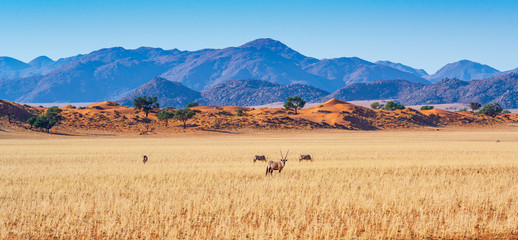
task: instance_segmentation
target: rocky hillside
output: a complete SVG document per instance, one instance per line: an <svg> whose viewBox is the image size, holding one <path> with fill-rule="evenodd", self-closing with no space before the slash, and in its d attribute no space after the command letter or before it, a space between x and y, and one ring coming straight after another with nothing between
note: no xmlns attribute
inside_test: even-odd
<svg viewBox="0 0 518 240"><path fill-rule="evenodd" d="M287 97L299 96L309 102L317 100L329 94L329 92L304 84L298 84L282 85L266 81L249 79L250 80L238 80L228 81L217 85L209 89L202 91L202 99L198 101L202 104L212 106L243 106L260 105L275 102L281 102L285 101Z"/></svg>
<svg viewBox="0 0 518 240"><path fill-rule="evenodd" d="M483 104L493 102L499 103L505 108L518 108L518 73L509 73L499 76L480 80L464 81L456 79L445 79L435 83L428 85L399 80L400 81L379 81L370 83L354 84L345 87L337 91L322 99L322 101L333 98L352 101L353 100L369 100L394 99L406 105L436 104L447 103L461 103L478 102Z"/></svg>
<svg viewBox="0 0 518 240"><path fill-rule="evenodd" d="M195 91L186 87L181 84L176 82L172 82L163 78L155 77L150 81L132 91L123 97L117 100L116 102L123 105L128 106L133 106L133 99L137 97L145 95L152 97L157 97L159 102L160 106L165 107L169 106L178 108L183 107L187 104L191 102L195 101L201 98L200 92Z"/></svg>
<svg viewBox="0 0 518 240"><path fill-rule="evenodd" d="M132 106L132 102L135 97L146 95L157 97L161 106L165 107L169 106L177 108L185 107L187 103L196 101L202 105L209 106L246 106L266 104L274 102L278 102L285 101L287 97L298 96L303 97L307 102L318 100L329 94L329 92L304 84L297 84L284 85L273 83L268 81L252 79L246 79L226 81L201 92L195 91L186 87L181 84L157 77L124 96L115 102L127 106Z"/></svg>

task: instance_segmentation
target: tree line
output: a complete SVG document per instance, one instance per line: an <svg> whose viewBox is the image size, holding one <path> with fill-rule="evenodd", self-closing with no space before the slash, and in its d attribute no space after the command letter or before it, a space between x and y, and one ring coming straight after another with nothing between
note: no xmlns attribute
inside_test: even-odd
<svg viewBox="0 0 518 240"><path fill-rule="evenodd" d="M480 110L475 113L483 114L489 116L494 117L501 113L510 113L510 110L505 110L497 103L488 103L483 106L477 102L469 102L469 106L473 112ZM392 101L388 101L388 102L384 104L380 104L379 102L375 102L371 104L371 108L379 110L384 110L393 111L399 109L405 109L405 106L396 102ZM429 105L421 106L420 110L429 110L434 109L434 106ZM461 112L467 111L466 107L465 109L458 110Z"/></svg>

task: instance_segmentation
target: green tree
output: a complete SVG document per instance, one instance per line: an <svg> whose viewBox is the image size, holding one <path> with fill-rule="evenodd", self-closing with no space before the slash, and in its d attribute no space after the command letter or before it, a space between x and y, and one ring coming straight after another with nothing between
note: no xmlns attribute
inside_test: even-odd
<svg viewBox="0 0 518 240"><path fill-rule="evenodd" d="M383 108L385 110L393 111L399 109L405 109L405 106L401 104L400 104L392 101L388 101L390 102L387 102Z"/></svg>
<svg viewBox="0 0 518 240"><path fill-rule="evenodd" d="M165 121L165 125L167 128L168 124L168 120L174 117L174 113L169 111L163 110L158 113L158 119L161 120Z"/></svg>
<svg viewBox="0 0 518 240"><path fill-rule="evenodd" d="M295 112L295 114L298 114L297 110L304 107L306 103L303 99L297 96L293 96L295 97L288 97L284 105L284 108L287 110L293 109Z"/></svg>
<svg viewBox="0 0 518 240"><path fill-rule="evenodd" d="M379 103L380 102L375 102L370 105L371 107L371 108L375 109L379 109L378 110L382 108L384 105Z"/></svg>
<svg viewBox="0 0 518 240"><path fill-rule="evenodd" d="M174 112L174 118L183 122L183 127L185 130L186 126L186 122L190 119L194 117L195 113L195 112L187 108L188 109L180 109Z"/></svg>
<svg viewBox="0 0 518 240"><path fill-rule="evenodd" d="M32 127L44 129L48 132L50 132L50 129L56 125L58 123L64 119L64 117L58 114L62 112L62 110L55 106L48 108L46 112L42 115L37 117L32 117L27 120L28 123L31 124L31 129Z"/></svg>
<svg viewBox="0 0 518 240"><path fill-rule="evenodd" d="M470 102L469 105L473 112L474 111L475 111L481 108L482 106L480 103L476 102Z"/></svg>
<svg viewBox="0 0 518 240"><path fill-rule="evenodd" d="M198 106L200 105L196 102L190 102L192 103L188 103L186 106L186 108L189 108Z"/></svg>
<svg viewBox="0 0 518 240"><path fill-rule="evenodd" d="M493 103L491 104L487 104L483 106L481 110L478 111L478 113L481 113L489 116L494 117L503 111L503 108L497 103Z"/></svg>
<svg viewBox="0 0 518 240"><path fill-rule="evenodd" d="M27 122L30 126L30 128L31 130L34 125L37 119L36 117L30 117L27 121Z"/></svg>
<svg viewBox="0 0 518 240"><path fill-rule="evenodd" d="M141 111L145 112L146 118L147 118L150 111L154 108L158 109L159 108L159 104L157 98L158 97L148 97L144 95L145 96L137 97L133 100L133 104L135 108L135 112L138 113Z"/></svg>
<svg viewBox="0 0 518 240"><path fill-rule="evenodd" d="M434 106L425 105L421 107L420 110L430 110L434 109Z"/></svg>

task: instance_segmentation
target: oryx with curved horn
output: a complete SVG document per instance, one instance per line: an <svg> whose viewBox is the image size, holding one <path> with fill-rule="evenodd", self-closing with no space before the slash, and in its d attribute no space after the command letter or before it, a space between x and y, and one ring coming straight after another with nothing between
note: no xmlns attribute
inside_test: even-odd
<svg viewBox="0 0 518 240"><path fill-rule="evenodd" d="M281 155L281 160L279 161L269 161L267 164L266 171L266 175L267 177L269 173L271 177L274 170L279 170L279 176L281 172L285 165L286 160L287 162L287 158L289 151L289 149L287 152L285 156L283 156L282 151L282 150L280 151Z"/></svg>

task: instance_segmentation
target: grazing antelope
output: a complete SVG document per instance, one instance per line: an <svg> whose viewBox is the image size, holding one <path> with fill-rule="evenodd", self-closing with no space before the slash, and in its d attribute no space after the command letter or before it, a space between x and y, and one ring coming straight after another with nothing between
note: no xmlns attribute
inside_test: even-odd
<svg viewBox="0 0 518 240"><path fill-rule="evenodd" d="M253 159L254 163L257 161L265 161L266 163L266 157L263 155L255 155L254 160Z"/></svg>
<svg viewBox="0 0 518 240"><path fill-rule="evenodd" d="M496 140L497 143L501 142L499 141L501 140Z"/></svg>
<svg viewBox="0 0 518 240"><path fill-rule="evenodd" d="M144 165L148 160L148 158L145 154L143 157L143 161Z"/></svg>
<svg viewBox="0 0 518 240"><path fill-rule="evenodd" d="M287 152L286 156L283 156L282 151L281 149L281 160L279 161L273 162L275 161L270 161L267 163L266 172L266 176L268 176L268 172L269 173L271 177L274 170L278 170L280 175L282 170L284 167L287 160L287 156L289 152L289 149Z"/></svg>
<svg viewBox="0 0 518 240"><path fill-rule="evenodd" d="M309 155L300 155L299 160L299 162L303 160L312 161L311 155L307 154Z"/></svg>

